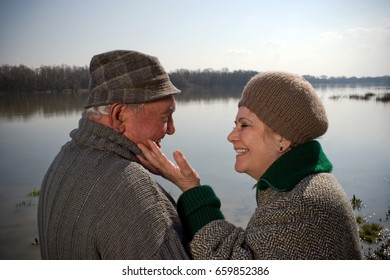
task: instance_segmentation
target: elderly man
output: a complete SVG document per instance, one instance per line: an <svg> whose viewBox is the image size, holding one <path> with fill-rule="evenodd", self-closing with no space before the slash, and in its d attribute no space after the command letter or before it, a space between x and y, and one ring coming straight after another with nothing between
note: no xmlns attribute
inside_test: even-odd
<svg viewBox="0 0 390 280"><path fill-rule="evenodd" d="M71 132L71 141L65 144L49 168L43 180L38 210L38 222L42 259L187 259L181 225L173 200L155 180L148 171L138 163L137 156L141 154L136 144L142 143L147 145L147 138L160 144L166 134L171 135L175 130L172 114L175 110L175 102L174 95L181 92L172 84L157 58L139 52L118 50L100 54L93 57L90 64L90 93L78 128Z"/></svg>

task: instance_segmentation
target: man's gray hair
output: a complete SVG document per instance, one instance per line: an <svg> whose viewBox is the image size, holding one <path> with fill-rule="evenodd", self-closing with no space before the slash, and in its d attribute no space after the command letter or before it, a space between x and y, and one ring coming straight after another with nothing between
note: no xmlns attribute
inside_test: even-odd
<svg viewBox="0 0 390 280"><path fill-rule="evenodd" d="M112 104L108 104L110 105L105 105L101 106L91 107L84 109L83 114L83 116L92 119L99 119L102 115L107 116L109 115L110 108ZM126 104L126 106L133 109L135 113L137 113L142 109L145 104L146 103L142 103L140 104Z"/></svg>
<svg viewBox="0 0 390 280"><path fill-rule="evenodd" d="M92 107L84 109L83 114L83 116L88 118L97 119L102 115L108 116L111 105L110 103L110 105L106 105L94 107Z"/></svg>

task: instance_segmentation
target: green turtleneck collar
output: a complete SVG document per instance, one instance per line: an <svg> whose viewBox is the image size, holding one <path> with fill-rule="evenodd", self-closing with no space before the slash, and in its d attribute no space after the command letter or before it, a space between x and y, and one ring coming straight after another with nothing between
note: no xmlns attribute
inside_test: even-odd
<svg viewBox="0 0 390 280"><path fill-rule="evenodd" d="M281 192L287 192L292 190L300 180L309 175L315 173L323 173L321 172L330 173L332 170L332 164L328 159L324 153L319 142L314 140L295 147L283 155L274 162L260 178L257 184L257 190L264 190L270 187Z"/></svg>

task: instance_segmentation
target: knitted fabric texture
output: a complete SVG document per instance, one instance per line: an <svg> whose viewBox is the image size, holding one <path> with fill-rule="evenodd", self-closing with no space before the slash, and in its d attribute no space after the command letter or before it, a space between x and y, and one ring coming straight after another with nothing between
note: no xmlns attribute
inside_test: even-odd
<svg viewBox="0 0 390 280"><path fill-rule="evenodd" d="M195 235L196 232L200 229L206 224L214 220L225 219L220 209L221 204L219 198L215 194L211 187L206 185L203 185L189 190L179 197L178 204L178 212L180 216L185 234L191 238Z"/></svg>
<svg viewBox="0 0 390 280"><path fill-rule="evenodd" d="M258 118L277 133L296 144L300 144L316 138L324 134L327 130L328 126L328 122L325 110L321 101L317 95L313 87L302 77L294 74L283 72L265 72L256 75L248 82L244 89L240 100L238 106L244 106L256 114Z"/></svg>
<svg viewBox="0 0 390 280"><path fill-rule="evenodd" d="M80 122L79 128L71 132L72 140L63 146L48 170L42 184L41 193L38 206L38 225L42 259L187 259L188 257L184 248L183 230L172 198L166 193L150 174L137 161L135 154L141 153L136 145L125 137L109 128L84 118Z"/></svg>
<svg viewBox="0 0 390 280"><path fill-rule="evenodd" d="M171 83L168 75L157 58L149 55L134 51L117 50L96 55L91 59L90 66L90 84L89 88L90 92L85 108L93 107L117 103L140 104L180 93L180 91Z"/></svg>

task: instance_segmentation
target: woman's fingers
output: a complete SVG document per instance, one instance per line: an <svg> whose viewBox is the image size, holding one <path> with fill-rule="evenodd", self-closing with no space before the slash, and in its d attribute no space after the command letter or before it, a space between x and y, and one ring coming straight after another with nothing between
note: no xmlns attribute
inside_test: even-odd
<svg viewBox="0 0 390 280"><path fill-rule="evenodd" d="M170 161L157 145L156 143L150 140L148 140L149 146L150 144L151 153L153 157L153 161L156 165L157 166L162 169L162 168L168 172L172 173L176 167L175 164Z"/></svg>
<svg viewBox="0 0 390 280"><path fill-rule="evenodd" d="M180 169L181 173L184 175L189 175L194 173L194 170L190 165L184 156L181 151L178 150L173 153L173 156Z"/></svg>
<svg viewBox="0 0 390 280"><path fill-rule="evenodd" d="M142 158L142 156L137 156L139 159L142 165L156 175L160 175L171 181L174 178L175 166L161 151L157 145L152 141L148 140L149 144L149 148L142 144L138 144L138 146L142 152L145 158Z"/></svg>
<svg viewBox="0 0 390 280"><path fill-rule="evenodd" d="M183 191L185 191L193 187L200 185L200 180L199 176L196 171L192 168L184 156L180 151L175 151L173 155L176 162L177 166L167 158L157 145L157 144L150 140L148 140L149 148L142 144L137 145L143 153L146 159L140 159L140 161L144 166L150 170L149 168L153 167L156 172L158 169L158 174L169 180L175 184Z"/></svg>
<svg viewBox="0 0 390 280"><path fill-rule="evenodd" d="M158 166L157 161L157 160L154 155L146 146L142 144L138 144L138 146L142 152L148 162L152 165L156 167ZM142 160L141 163L143 163Z"/></svg>
<svg viewBox="0 0 390 280"><path fill-rule="evenodd" d="M181 152L182 151L175 151L173 155L176 162L177 162L179 171L181 176L179 177L180 181L180 187L182 191L185 191L200 185L200 178L196 171L193 169L184 156Z"/></svg>
<svg viewBox="0 0 390 280"><path fill-rule="evenodd" d="M141 156L139 155L137 155L137 157L141 164L147 169L151 172L156 175L161 175L161 174L157 168L153 166L150 162Z"/></svg>

